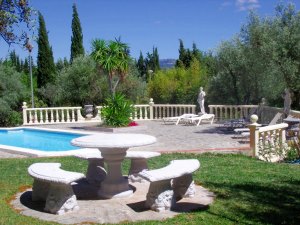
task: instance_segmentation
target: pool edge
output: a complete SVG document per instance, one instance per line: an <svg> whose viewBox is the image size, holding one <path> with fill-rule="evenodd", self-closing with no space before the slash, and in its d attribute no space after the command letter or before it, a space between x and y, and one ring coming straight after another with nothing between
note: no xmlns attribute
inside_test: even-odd
<svg viewBox="0 0 300 225"><path fill-rule="evenodd" d="M4 151L4 152L23 155L31 157L54 157L67 156L71 156L83 150L88 151L95 151L95 149L82 148L80 149L64 151L56 151L58 152L52 151L46 152L44 151L18 147L5 145L0 145L0 151ZM33 127L29 127L19 126L21 127L4 128L0 128L0 130L11 130L26 129L30 130L31 129L36 130L40 130L54 132L68 133L75 134L81 134L90 135L99 133L100 132L86 131L76 131L59 129L39 128Z"/></svg>

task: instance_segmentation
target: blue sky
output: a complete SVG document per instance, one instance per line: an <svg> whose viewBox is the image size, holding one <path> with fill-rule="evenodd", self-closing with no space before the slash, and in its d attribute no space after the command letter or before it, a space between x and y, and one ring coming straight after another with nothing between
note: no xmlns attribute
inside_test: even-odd
<svg viewBox="0 0 300 225"><path fill-rule="evenodd" d="M110 40L120 36L122 40L127 43L130 47L132 57L138 58L140 50L145 57L146 52L151 52L153 46L157 47L161 59L166 58L178 58L179 39L183 40L185 47L191 48L193 41L201 51L214 50L223 40L228 40L236 34L247 20L249 9L255 9L259 15L264 17L274 15L274 8L280 2L286 3L290 2L296 5L297 10L299 10L300 0L287 1L269 0L54 0L48 1L34 0L30 0L31 5L43 14L48 32L50 45L52 46L55 60L65 57L69 59L70 55L71 35L72 3L76 3L83 31L84 45L86 52L90 52L91 46L91 41L96 38ZM9 48L1 38L0 43L1 49L0 58L6 57L9 50L15 49L21 57L25 57L28 53L16 45ZM34 43L33 56L36 58L38 44Z"/></svg>

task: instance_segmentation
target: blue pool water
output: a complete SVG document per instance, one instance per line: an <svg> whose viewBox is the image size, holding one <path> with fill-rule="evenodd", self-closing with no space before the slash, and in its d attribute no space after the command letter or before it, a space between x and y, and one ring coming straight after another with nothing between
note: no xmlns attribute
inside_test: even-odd
<svg viewBox="0 0 300 225"><path fill-rule="evenodd" d="M68 133L60 132L56 132L40 130L28 129L14 129L12 130L0 130L0 145L6 145L11 146L31 149L45 151L65 151L79 149L79 148L71 145L70 142L73 139L84 135Z"/></svg>

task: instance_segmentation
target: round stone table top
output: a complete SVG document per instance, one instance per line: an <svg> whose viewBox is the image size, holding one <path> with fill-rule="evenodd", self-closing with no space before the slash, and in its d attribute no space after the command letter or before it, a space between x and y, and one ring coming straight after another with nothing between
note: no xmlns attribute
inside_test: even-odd
<svg viewBox="0 0 300 225"><path fill-rule="evenodd" d="M80 147L89 148L126 148L142 146L152 144L156 142L156 138L152 136L143 134L123 133L100 133L98 134L85 136L73 139L71 142L72 145Z"/></svg>

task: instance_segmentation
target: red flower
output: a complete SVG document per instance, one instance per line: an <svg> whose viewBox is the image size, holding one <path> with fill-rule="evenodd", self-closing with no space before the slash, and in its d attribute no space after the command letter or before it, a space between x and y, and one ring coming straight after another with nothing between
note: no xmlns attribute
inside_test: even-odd
<svg viewBox="0 0 300 225"><path fill-rule="evenodd" d="M137 125L139 124L134 121L131 122L127 125L130 126L139 126Z"/></svg>

